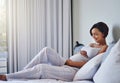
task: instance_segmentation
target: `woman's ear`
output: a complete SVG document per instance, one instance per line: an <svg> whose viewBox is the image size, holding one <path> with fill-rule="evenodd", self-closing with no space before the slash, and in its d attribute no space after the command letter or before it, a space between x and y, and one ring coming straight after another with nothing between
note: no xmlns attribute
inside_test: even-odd
<svg viewBox="0 0 120 83"><path fill-rule="evenodd" d="M102 34L103 38L105 38L105 33Z"/></svg>

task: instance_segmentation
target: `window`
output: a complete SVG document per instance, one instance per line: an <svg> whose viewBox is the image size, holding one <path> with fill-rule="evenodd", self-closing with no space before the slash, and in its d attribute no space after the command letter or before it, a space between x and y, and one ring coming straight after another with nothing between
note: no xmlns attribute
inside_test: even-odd
<svg viewBox="0 0 120 83"><path fill-rule="evenodd" d="M6 39L7 41L6 36L6 0L0 0L0 57L7 57L7 42Z"/></svg>

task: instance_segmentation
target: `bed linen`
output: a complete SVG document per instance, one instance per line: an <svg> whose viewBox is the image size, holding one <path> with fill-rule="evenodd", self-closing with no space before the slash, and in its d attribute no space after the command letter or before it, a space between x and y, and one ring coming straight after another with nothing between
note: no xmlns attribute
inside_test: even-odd
<svg viewBox="0 0 120 83"><path fill-rule="evenodd" d="M111 48L106 51L107 53L104 53L103 56L105 56L105 57L102 57L102 61L100 67L98 68L97 73L95 73L95 75L93 76L94 79L93 79L94 82L91 81L89 81L85 79L84 80L77 80L78 81L66 82L67 81L55 80L55 79L12 79L8 81L0 81L0 83L113 83L113 82L106 82L106 78L104 78L104 80L99 78L102 78L103 76L102 75L104 75L105 76L104 74L105 74L104 71L106 72L107 71L111 68L113 67L114 70L117 71L118 70L118 73L115 72L108 73L106 75L108 75L108 76L106 76L109 79L110 75L108 75L108 74L113 74L113 73L116 74L114 76L116 76L116 78L113 79L110 79L110 80L115 80L116 79L117 81L116 82L114 81L115 83L120 83L120 81L118 79L120 77L119 75L120 75L119 72L120 70L119 70L120 68L116 68L116 70L114 69L114 67L120 67L118 63L120 63L120 61L118 59L120 59L120 58L117 58L120 57L120 52L117 54L118 51L119 51L119 48L120 48L120 38L118 43L108 47L108 48ZM108 64L111 64L112 62L114 62L114 61L117 62L116 64L112 65L112 67L111 67L111 65L110 65L110 67L108 67L109 65ZM107 68L106 71L105 70L103 65L105 65L105 63L108 65L104 67ZM111 61L111 59L113 59L114 58L114 60ZM107 51L109 51L108 53ZM109 62L108 60L110 60ZM117 61L115 61L116 59ZM115 53L115 56L114 53ZM110 57L112 57L110 58ZM101 73L101 72L103 72ZM96 77L96 76L98 76ZM114 47L114 48L113 47ZM113 49L112 49L113 48ZM113 50L114 49L114 50ZM112 53L112 54L111 54ZM113 56L112 56L113 55ZM108 67L108 68L107 67ZM107 69L108 69L108 70ZM103 70L104 70L104 71ZM113 70L112 70L113 71ZM101 74L102 74L102 75ZM111 75L112 76L112 75ZM116 78L117 78L117 79ZM98 79L99 79L99 80ZM98 82L99 81L99 82Z"/></svg>
<svg viewBox="0 0 120 83"><path fill-rule="evenodd" d="M88 80L80 81L67 82L59 80L49 79L36 79L34 80L14 80L4 81L0 81L0 83L94 83L91 81L86 81Z"/></svg>

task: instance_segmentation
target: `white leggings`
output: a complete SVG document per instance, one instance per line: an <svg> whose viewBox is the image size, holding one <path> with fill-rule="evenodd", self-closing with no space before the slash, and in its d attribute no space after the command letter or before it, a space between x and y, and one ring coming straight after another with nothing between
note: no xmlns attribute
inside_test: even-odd
<svg viewBox="0 0 120 83"><path fill-rule="evenodd" d="M7 80L12 79L55 79L67 81L72 81L74 76L78 69L76 68L65 65L64 65L66 60L64 59L56 53L53 49L46 47L42 49L28 64L28 65L25 66L23 70L13 73L9 74L6 74Z"/></svg>

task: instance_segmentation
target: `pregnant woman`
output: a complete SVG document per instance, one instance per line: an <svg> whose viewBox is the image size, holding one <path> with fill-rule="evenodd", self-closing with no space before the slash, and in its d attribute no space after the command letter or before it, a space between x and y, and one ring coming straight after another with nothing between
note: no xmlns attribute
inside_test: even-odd
<svg viewBox="0 0 120 83"><path fill-rule="evenodd" d="M66 60L57 54L57 52L50 48L46 47L45 47L25 66L23 70L17 72L4 75L0 75L0 80L18 79L54 79L68 81L72 81L74 77L74 76L79 69L79 68L83 66L87 61L76 60L71 57L71 58ZM93 38L95 41L95 43L90 43L88 47L98 49L97 53L94 55L98 55L97 54L105 52L108 46L107 46L106 42L106 38L108 34L109 28L108 30L108 26L105 23L101 22L97 22L99 23L94 24L90 30L90 33ZM82 49L87 51L87 55L83 55L83 56L88 58L89 59L93 57L92 54L91 56L89 50L86 50L88 48L84 48L86 49ZM81 55L79 52L80 56L81 58Z"/></svg>

